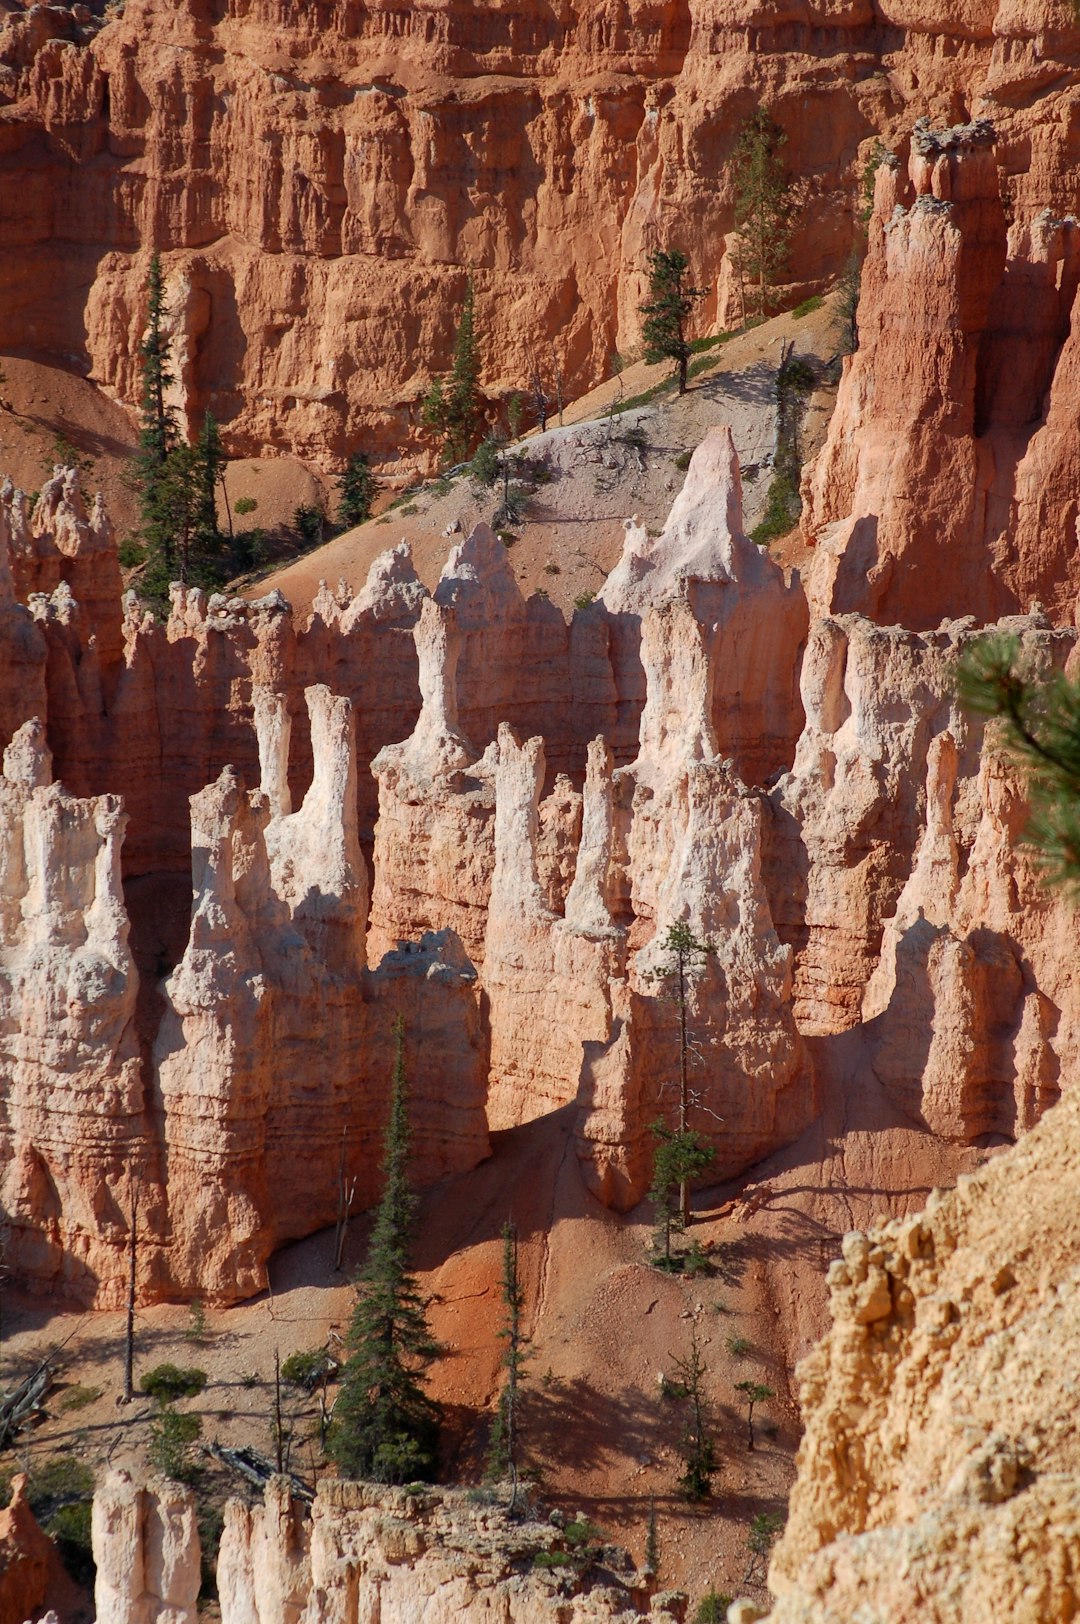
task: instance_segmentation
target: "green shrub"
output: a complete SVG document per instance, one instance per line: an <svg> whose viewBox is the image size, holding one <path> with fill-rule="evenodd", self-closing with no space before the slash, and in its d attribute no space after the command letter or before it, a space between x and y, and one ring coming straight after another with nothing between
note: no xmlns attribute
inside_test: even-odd
<svg viewBox="0 0 1080 1624"><path fill-rule="evenodd" d="M691 451L683 451L676 455L674 459L674 464L676 468L682 471L688 469L692 456Z"/></svg>
<svg viewBox="0 0 1080 1624"><path fill-rule="evenodd" d="M242 517L254 512L258 506L257 499L250 497L241 497L234 502L233 506L233 510L236 515Z"/></svg>
<svg viewBox="0 0 1080 1624"><path fill-rule="evenodd" d="M549 561L544 567L544 573L550 576L555 576L560 574L561 570L559 565L553 561Z"/></svg>
<svg viewBox="0 0 1080 1624"><path fill-rule="evenodd" d="M792 316L796 319L800 319L820 309L824 302L822 295L816 295L808 298L795 307L792 312Z"/></svg>
<svg viewBox="0 0 1080 1624"><path fill-rule="evenodd" d="M281 1368L282 1380L310 1394L338 1367L325 1348L295 1352L286 1359Z"/></svg>
<svg viewBox="0 0 1080 1624"><path fill-rule="evenodd" d="M400 509L401 516L414 516L419 510L417 504L413 503L408 503Z"/></svg>
<svg viewBox="0 0 1080 1624"><path fill-rule="evenodd" d="M156 1367L142 1377L140 1381L140 1390L162 1405L170 1404L181 1398L197 1396L205 1388L207 1380L206 1372L196 1368L185 1368L166 1362Z"/></svg>
<svg viewBox="0 0 1080 1624"><path fill-rule="evenodd" d="M292 521L293 527L298 533L305 548L311 548L321 545L324 538L325 512L322 507L316 504L301 504L294 511Z"/></svg>
<svg viewBox="0 0 1080 1624"><path fill-rule="evenodd" d="M72 1413L87 1407L101 1397L103 1391L102 1387L76 1385L66 1391L60 1399L58 1407L61 1413Z"/></svg>
<svg viewBox="0 0 1080 1624"><path fill-rule="evenodd" d="M791 531L798 521L801 505L798 483L791 472L784 470L775 473L770 485L764 517L751 532L751 539L757 544L763 546Z"/></svg>
<svg viewBox="0 0 1080 1624"><path fill-rule="evenodd" d="M591 590L586 590L576 596L574 600L574 606L581 611L589 607L596 600L596 593Z"/></svg>
<svg viewBox="0 0 1080 1624"><path fill-rule="evenodd" d="M127 536L118 544L118 559L121 566L126 569L133 569L143 562L145 557L144 549L137 539Z"/></svg>
<svg viewBox="0 0 1080 1624"><path fill-rule="evenodd" d="M733 1357L741 1359L746 1357L752 1352L752 1344L746 1337L732 1333L726 1340L727 1351Z"/></svg>
<svg viewBox="0 0 1080 1624"><path fill-rule="evenodd" d="M558 1569L570 1567L573 1560L569 1553L562 1551L540 1551L535 1554L533 1560L534 1566L543 1569Z"/></svg>
<svg viewBox="0 0 1080 1624"><path fill-rule="evenodd" d="M701 1600L694 1615L694 1624L725 1624L728 1609L733 1599L731 1595L717 1592L712 1586Z"/></svg>
<svg viewBox="0 0 1080 1624"><path fill-rule="evenodd" d="M62 1563L73 1581L88 1588L92 1586L97 1571L92 1552L91 1533L92 1499L88 1498L61 1507L43 1526L55 1544Z"/></svg>
<svg viewBox="0 0 1080 1624"><path fill-rule="evenodd" d="M192 1482L196 1474L190 1448L202 1434L202 1424L200 1416L180 1413L164 1407L151 1424L147 1455L155 1469L168 1477L181 1482Z"/></svg>

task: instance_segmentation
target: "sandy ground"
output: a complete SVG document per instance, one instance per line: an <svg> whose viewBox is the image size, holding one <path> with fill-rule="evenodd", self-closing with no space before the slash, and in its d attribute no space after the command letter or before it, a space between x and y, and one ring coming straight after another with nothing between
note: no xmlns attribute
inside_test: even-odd
<svg viewBox="0 0 1080 1624"><path fill-rule="evenodd" d="M703 355L710 365L693 380L686 397L663 396L640 410L610 416L612 402L630 400L668 376L668 367L637 363L565 409L563 426L528 436L515 447L526 459L546 460L554 478L534 491L522 522L513 527L511 549L515 573L525 596L541 588L568 615L579 595L597 590L622 553L625 520L634 514L658 534L685 476L679 464L715 424L731 424L743 471L747 528L757 523L766 502L775 429L775 376L783 343L793 343L797 352L828 360L835 351L831 300L801 319L785 313ZM491 521L500 497L459 476L452 481L432 481L400 498L392 509L245 588L250 597L279 587L302 618L324 578L334 588L342 579L354 590L361 588L375 557L404 538L410 545L418 575L432 589L452 546L479 520ZM802 452L808 459L822 442L836 391L824 384L812 398L804 422ZM636 427L645 443L640 447L627 432Z"/></svg>

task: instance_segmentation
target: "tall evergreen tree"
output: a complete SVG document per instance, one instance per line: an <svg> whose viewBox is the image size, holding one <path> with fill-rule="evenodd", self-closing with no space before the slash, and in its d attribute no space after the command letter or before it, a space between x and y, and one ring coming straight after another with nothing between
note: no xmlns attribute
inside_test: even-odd
<svg viewBox="0 0 1080 1624"><path fill-rule="evenodd" d="M675 921L669 927L660 945L666 957L656 972L657 978L667 985L669 997L675 1002L678 1012L678 1096L675 1134L668 1137L667 1159L673 1164L686 1162L686 1169L680 1178L679 1197L681 1220L680 1227L685 1228L689 1221L689 1182L714 1156L691 1131L689 1117L691 1102L689 1082L690 1039L688 1022L690 984L715 950L711 942L699 940L685 921ZM707 1156L704 1164L698 1165L704 1152Z"/></svg>
<svg viewBox="0 0 1080 1624"><path fill-rule="evenodd" d="M348 529L365 522L370 516L376 489L376 482L365 453L358 451L349 456L345 470L338 483L339 498L338 519L342 527Z"/></svg>
<svg viewBox="0 0 1080 1624"><path fill-rule="evenodd" d="M479 342L476 331L474 288L470 277L455 340L453 360L449 375L443 379L436 379L423 403L421 415L423 424L440 437L444 464L450 466L465 461L475 449L483 433L484 403L479 384L481 366Z"/></svg>
<svg viewBox="0 0 1080 1624"><path fill-rule="evenodd" d="M787 138L765 107L761 107L742 125L730 163L735 193L735 226L739 236L734 262L743 292L745 314L747 285L756 315L766 317L774 300L773 290L778 274L788 259L793 227L792 189L781 156Z"/></svg>
<svg viewBox="0 0 1080 1624"><path fill-rule="evenodd" d="M646 318L643 325L644 359L651 364L670 358L676 364L679 394L684 395L687 389L688 365L692 351L684 329L695 304L707 290L688 286L685 279L689 263L687 256L677 249L655 251L649 255L649 300L638 308Z"/></svg>
<svg viewBox="0 0 1080 1624"><path fill-rule="evenodd" d="M424 1390L427 1369L442 1352L427 1327L425 1306L408 1265L417 1204L408 1180L410 1138L404 1059L404 1024L400 1017L394 1023L395 1055L390 1109L381 1168L385 1181L366 1261L361 1271L347 1342L350 1349L328 1443L329 1452L345 1475L391 1484L433 1477L436 1468L439 1408Z"/></svg>
<svg viewBox="0 0 1080 1624"><path fill-rule="evenodd" d="M186 444L166 395L174 380L169 363L170 342L165 331L166 306L160 257L153 255L147 282L148 310L147 332L140 348L142 379L140 442L134 471L140 494L140 533L147 559L140 581L141 594L162 614L168 609L168 587L174 579L186 584L209 586L219 584L225 573L224 547L216 512L216 486L222 481L225 459L217 424L209 411L195 446Z"/></svg>
<svg viewBox="0 0 1080 1624"><path fill-rule="evenodd" d="M523 1331L522 1320L525 1299L518 1268L518 1244L516 1227L509 1220L502 1230L503 1246L502 1296L505 1309L504 1323L500 1335L505 1343L502 1361L505 1377L489 1451L488 1476L499 1479L510 1473L513 1479L512 1510L516 1502L520 1407L520 1388L523 1377L528 1341Z"/></svg>

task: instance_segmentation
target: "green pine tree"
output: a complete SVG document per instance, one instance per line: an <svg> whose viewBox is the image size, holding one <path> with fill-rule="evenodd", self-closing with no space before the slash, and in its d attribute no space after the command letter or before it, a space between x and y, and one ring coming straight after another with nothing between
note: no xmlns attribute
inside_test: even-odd
<svg viewBox="0 0 1080 1624"><path fill-rule="evenodd" d="M1005 745L1026 770L1033 813L1024 836L1037 852L1047 880L1075 898L1080 897L1080 679L1070 680L1059 672L1047 678L1024 659L1018 637L991 633L970 644L958 668L959 696L971 710L1001 720Z"/></svg>
<svg viewBox="0 0 1080 1624"><path fill-rule="evenodd" d="M359 1275L356 1301L347 1340L351 1353L345 1366L327 1448L344 1475L392 1484L432 1478L436 1470L439 1408L424 1390L427 1369L442 1352L428 1329L424 1303L408 1267L417 1203L408 1181L410 1135L404 1062L404 1024L399 1016L394 1025L396 1051L383 1160L384 1187L365 1264Z"/></svg>
<svg viewBox="0 0 1080 1624"><path fill-rule="evenodd" d="M512 1510L516 1502L520 1409L520 1389L523 1378L528 1340L523 1331L522 1320L525 1298L518 1267L518 1242L516 1227L509 1220L503 1227L503 1261L502 1294L505 1311L504 1323L500 1335L505 1344L502 1360L505 1377L488 1455L488 1476L497 1480L509 1475L513 1478Z"/></svg>
<svg viewBox="0 0 1080 1624"><path fill-rule="evenodd" d="M686 1219L683 1209L683 1193L688 1190L690 1182L705 1172L715 1160L715 1149L703 1141L700 1135L689 1129L671 1130L661 1119L652 1124L651 1130L657 1142L654 1154L653 1177L648 1196L653 1207L654 1219L653 1243L656 1266L670 1269L681 1266L681 1260L673 1257L671 1246L672 1234L686 1229Z"/></svg>
<svg viewBox="0 0 1080 1624"><path fill-rule="evenodd" d="M668 1136L666 1156L669 1163L685 1162L687 1170L680 1178L679 1191L680 1228L686 1228L690 1218L689 1187L691 1179L708 1165L715 1155L690 1129L689 1115L691 1106L688 1071L690 1054L689 1017L689 986L716 948L708 941L698 939L685 921L675 921L669 927L661 943L665 958L655 973L656 978L667 985L667 996L677 1004L679 1028L678 1048L679 1068L676 1132ZM664 1255L670 1257L670 1231ZM707 1160L698 1165L703 1154Z"/></svg>
<svg viewBox="0 0 1080 1624"><path fill-rule="evenodd" d="M476 331L474 287L470 277L456 335L451 371L445 379L436 379L422 405L421 416L423 424L440 438L444 465L453 466L468 459L478 444L483 431L484 399L479 387L481 365L479 343Z"/></svg>
<svg viewBox="0 0 1080 1624"><path fill-rule="evenodd" d="M668 359L674 361L677 370L679 395L686 394L689 362L692 351L686 335L686 325L696 302L705 295L706 290L687 285L685 280L689 262L687 256L677 249L655 251L649 255L649 300L638 308L645 319L643 326L644 359L651 364Z"/></svg>
<svg viewBox="0 0 1080 1624"><path fill-rule="evenodd" d="M738 233L738 244L733 257L743 294L745 318L747 291L756 316L764 319L775 301L774 285L788 258L794 224L792 190L781 156L787 137L764 106L759 108L742 126L729 164L735 192L735 226Z"/></svg>
<svg viewBox="0 0 1080 1624"><path fill-rule="evenodd" d="M679 1486L688 1500L698 1501L708 1498L712 1489L712 1478L718 1469L715 1447L711 1434L704 1390L704 1378L707 1372L697 1337L696 1325L692 1322L690 1351L686 1357L675 1361L673 1367L677 1385L687 1406L687 1412L681 1442L681 1450L685 1470L678 1480Z"/></svg>
<svg viewBox="0 0 1080 1624"><path fill-rule="evenodd" d="M338 522L346 530L363 523L370 518L376 490L376 482L365 453L357 451L348 458L345 470L338 483L339 502L338 511Z"/></svg>

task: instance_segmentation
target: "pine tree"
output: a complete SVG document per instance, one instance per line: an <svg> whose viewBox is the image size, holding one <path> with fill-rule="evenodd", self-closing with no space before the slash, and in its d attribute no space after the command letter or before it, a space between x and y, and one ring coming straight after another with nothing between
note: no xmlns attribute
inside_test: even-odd
<svg viewBox="0 0 1080 1624"><path fill-rule="evenodd" d="M766 1402L775 1396L774 1390L766 1384L748 1380L735 1383L735 1390L743 1395L743 1401L747 1404L748 1450L752 1451L755 1446L755 1437L753 1425L753 1412L757 1404Z"/></svg>
<svg viewBox="0 0 1080 1624"><path fill-rule="evenodd" d="M669 996L677 1003L679 1028L679 1071L676 1134L667 1136L669 1144L679 1146L668 1152L669 1160L682 1158L690 1168L680 1180L679 1199L682 1229L690 1222L689 1183L695 1175L695 1153L703 1153L707 1148L690 1129L689 1114L691 1105L688 1072L690 1049L688 1022L688 1004L689 984L715 950L710 942L699 940L685 921L671 923L660 945L666 958L655 973L658 979L669 984ZM705 1167L715 1152L709 1152Z"/></svg>
<svg viewBox="0 0 1080 1624"><path fill-rule="evenodd" d="M654 1229L653 1242L656 1266L670 1269L681 1265L681 1259L672 1258L671 1235L686 1228L682 1197L692 1180L704 1173L715 1159L715 1150L690 1129L671 1131L661 1119L652 1124L652 1131L657 1143L654 1157L652 1182L648 1195L654 1211Z"/></svg>
<svg viewBox="0 0 1080 1624"><path fill-rule="evenodd" d="M675 1361L674 1374L688 1408L681 1444L685 1469L678 1481L685 1497L695 1501L707 1498L711 1492L713 1476L717 1470L716 1452L709 1427L704 1389L704 1378L707 1372L698 1342L696 1326L691 1322L691 1349L685 1358Z"/></svg>
<svg viewBox="0 0 1080 1624"><path fill-rule="evenodd" d="M503 1227L503 1261L502 1294L505 1311L504 1323L500 1335L505 1344L502 1360L505 1377L489 1451L488 1475L495 1480L510 1474L514 1482L510 1510L514 1509L517 1493L520 1392L528 1343L521 1326L525 1299L518 1268L518 1244L516 1227L509 1221Z"/></svg>
<svg viewBox="0 0 1080 1624"><path fill-rule="evenodd" d="M395 1055L390 1108L381 1167L385 1183L365 1264L361 1272L347 1342L350 1349L327 1447L344 1475L393 1484L432 1478L436 1469L439 1408L424 1390L427 1369L441 1354L426 1322L425 1306L408 1265L417 1204L408 1182L410 1136L404 1061L404 1024L400 1017L394 1023Z"/></svg>
<svg viewBox="0 0 1080 1624"><path fill-rule="evenodd" d="M422 406L422 424L440 437L444 464L453 466L466 460L474 450L482 434L484 401L479 388L480 366L480 350L476 332L474 288L470 277L455 340L452 368L447 378L435 380Z"/></svg>
<svg viewBox="0 0 1080 1624"><path fill-rule="evenodd" d="M967 648L957 671L960 697L970 710L1001 720L1006 747L1026 769L1033 815L1024 836L1036 850L1048 882L1074 898L1080 897L1080 681L1056 673L1047 678L1024 661L1019 638L992 634L978 639Z"/></svg>
<svg viewBox="0 0 1080 1624"><path fill-rule="evenodd" d="M358 451L349 456L345 470L338 483L339 500L338 521L343 528L348 529L363 523L369 519L376 490L376 482L365 453Z"/></svg>
<svg viewBox="0 0 1080 1624"><path fill-rule="evenodd" d="M689 361L692 351L684 329L695 304L707 290L686 285L685 278L689 263L687 256L677 249L655 251L649 255L649 300L638 308L646 319L643 325L644 359L651 364L670 358L676 364L679 396L686 394Z"/></svg>
<svg viewBox="0 0 1080 1624"><path fill-rule="evenodd" d="M787 139L766 108L761 106L741 128L730 163L735 195L735 225L739 238L733 259L743 292L749 283L756 314L764 319L774 301L773 286L788 258L793 228L792 190L780 155Z"/></svg>

